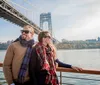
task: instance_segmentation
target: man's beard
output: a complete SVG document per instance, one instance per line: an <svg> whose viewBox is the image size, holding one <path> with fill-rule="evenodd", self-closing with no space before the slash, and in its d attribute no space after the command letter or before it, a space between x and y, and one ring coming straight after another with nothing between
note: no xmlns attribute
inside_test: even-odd
<svg viewBox="0 0 100 85"><path fill-rule="evenodd" d="M21 36L23 40L27 41L26 38L28 36L25 35L23 35Z"/></svg>

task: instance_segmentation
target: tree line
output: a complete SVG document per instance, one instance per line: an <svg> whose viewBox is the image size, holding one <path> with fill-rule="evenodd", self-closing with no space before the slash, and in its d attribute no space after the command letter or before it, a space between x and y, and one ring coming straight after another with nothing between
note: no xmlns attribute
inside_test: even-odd
<svg viewBox="0 0 100 85"><path fill-rule="evenodd" d="M13 41L8 41L4 43L1 43L0 41L0 50L6 50L9 45L14 41L12 40Z"/></svg>
<svg viewBox="0 0 100 85"><path fill-rule="evenodd" d="M56 44L55 45L57 49L91 49L100 48L100 42L61 42ZM6 50L7 48L13 41L8 41L5 43L0 43L0 50Z"/></svg>
<svg viewBox="0 0 100 85"><path fill-rule="evenodd" d="M67 43L63 42L65 43L60 43L56 44L56 48L59 49L93 49L100 48L100 42L65 42Z"/></svg>

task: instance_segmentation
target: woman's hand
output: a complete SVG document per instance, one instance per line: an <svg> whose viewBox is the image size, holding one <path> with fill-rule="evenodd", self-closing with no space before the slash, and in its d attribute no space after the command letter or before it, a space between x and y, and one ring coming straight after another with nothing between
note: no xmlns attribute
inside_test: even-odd
<svg viewBox="0 0 100 85"><path fill-rule="evenodd" d="M82 71L83 69L75 66L71 66L72 69L78 71Z"/></svg>

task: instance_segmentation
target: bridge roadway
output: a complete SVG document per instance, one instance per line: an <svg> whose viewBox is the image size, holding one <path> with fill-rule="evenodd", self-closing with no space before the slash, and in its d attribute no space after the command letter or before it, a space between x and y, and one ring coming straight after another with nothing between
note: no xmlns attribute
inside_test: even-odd
<svg viewBox="0 0 100 85"><path fill-rule="evenodd" d="M0 17L5 19L11 22L16 24L17 25L21 26L22 27L27 24L30 25L32 25L34 27L35 31L36 35L37 34L41 31L43 30L41 29L37 26L37 25L27 18L22 14L19 12L17 12L19 11L14 8L9 4L8 4L6 0L0 0Z"/></svg>

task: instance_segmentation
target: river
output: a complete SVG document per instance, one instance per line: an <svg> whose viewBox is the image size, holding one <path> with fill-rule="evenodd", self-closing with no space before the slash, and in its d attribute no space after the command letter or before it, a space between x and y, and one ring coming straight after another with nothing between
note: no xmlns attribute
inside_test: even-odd
<svg viewBox="0 0 100 85"><path fill-rule="evenodd" d="M57 51L57 55L60 61L76 66L80 67L84 69L99 70L100 70L100 49L82 49L80 50L59 50ZM67 77L71 77L82 78L84 79L75 79L69 78L65 79L65 78L62 80L66 83L69 83L71 85L100 85L100 80L99 82L100 78L100 75L93 75L85 74L69 73L63 73L64 77L66 74ZM0 50L0 62L3 62L5 53L6 53L6 50ZM90 79L96 79L94 80L88 80ZM68 84L63 84L66 85ZM58 74L59 76L59 73Z"/></svg>

